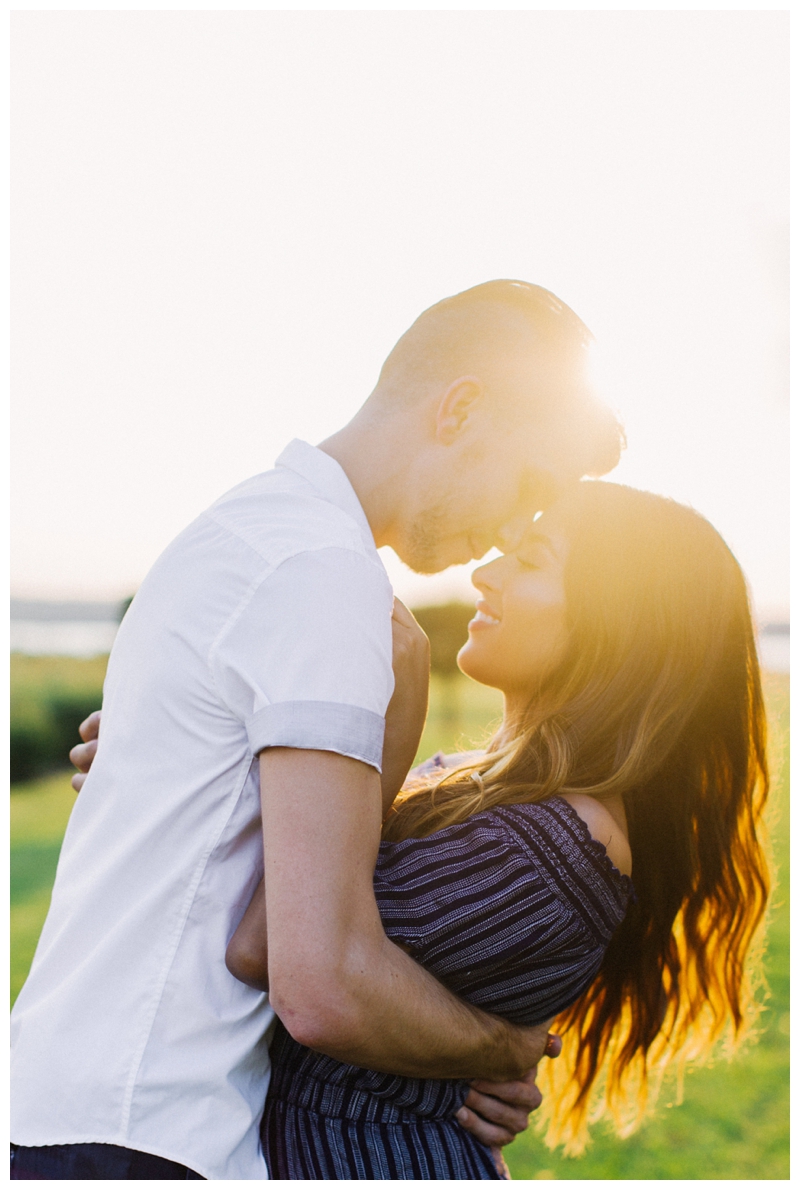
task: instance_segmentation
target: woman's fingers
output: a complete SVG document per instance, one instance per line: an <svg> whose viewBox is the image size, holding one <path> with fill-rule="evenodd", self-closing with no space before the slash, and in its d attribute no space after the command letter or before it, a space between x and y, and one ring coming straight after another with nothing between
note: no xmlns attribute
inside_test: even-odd
<svg viewBox="0 0 800 1190"><path fill-rule="evenodd" d="M72 777L71 784L74 791L79 792L96 755L101 717L101 711L98 710L89 715L80 725L78 730L83 743L79 744L72 748L69 754L70 761L80 771Z"/></svg>
<svg viewBox="0 0 800 1190"><path fill-rule="evenodd" d="M400 624L411 629L419 629L416 619L407 607L395 595L393 605L393 618Z"/></svg>
<svg viewBox="0 0 800 1190"><path fill-rule="evenodd" d="M97 710L89 715L80 725L78 731L82 740L86 743L97 739L99 734L101 715L101 711Z"/></svg>
<svg viewBox="0 0 800 1190"><path fill-rule="evenodd" d="M88 772L96 754L98 743L96 739L92 739L85 743L79 744L73 747L69 754L70 761L79 772L84 774Z"/></svg>
<svg viewBox="0 0 800 1190"><path fill-rule="evenodd" d="M429 640L413 616L397 598L395 598L392 620L393 660L396 677L398 676L398 666L420 665L426 675L429 667Z"/></svg>
<svg viewBox="0 0 800 1190"><path fill-rule="evenodd" d="M78 730L83 742L72 748L69 754L70 761L80 771L72 777L71 784L74 791L79 792L96 755L101 716L99 709L90 715L80 725Z"/></svg>

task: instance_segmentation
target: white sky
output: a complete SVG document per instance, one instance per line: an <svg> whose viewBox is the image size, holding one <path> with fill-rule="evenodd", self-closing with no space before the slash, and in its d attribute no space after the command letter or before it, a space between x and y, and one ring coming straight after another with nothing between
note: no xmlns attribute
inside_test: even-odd
<svg viewBox="0 0 800 1190"><path fill-rule="evenodd" d="M444 296L493 277L523 278L555 290L588 323L602 344L610 396L626 423L630 447L614 478L692 502L719 527L746 568L761 614L780 614L788 604L788 14L780 12L50 12L13 14L12 171L13 589L18 596L111 598L132 592L166 542L228 486L268 467L291 436L318 442L349 418L370 390L390 346L423 308ZM436 579L414 578L392 561L398 593L418 603L470 590L462 567Z"/></svg>

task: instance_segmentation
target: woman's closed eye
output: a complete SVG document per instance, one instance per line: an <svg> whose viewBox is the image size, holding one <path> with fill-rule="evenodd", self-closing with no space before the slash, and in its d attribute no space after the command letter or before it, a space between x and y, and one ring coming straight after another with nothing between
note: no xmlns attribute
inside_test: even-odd
<svg viewBox="0 0 800 1190"><path fill-rule="evenodd" d="M515 556L520 565L526 569L534 570L543 569L550 565L551 567L556 559L552 544L546 536L536 533L531 533L521 542L519 548L515 552Z"/></svg>
<svg viewBox="0 0 800 1190"><path fill-rule="evenodd" d="M539 570L544 568L551 559L549 555L542 547L537 545L531 548L521 550L515 554L518 563L524 568L530 570Z"/></svg>

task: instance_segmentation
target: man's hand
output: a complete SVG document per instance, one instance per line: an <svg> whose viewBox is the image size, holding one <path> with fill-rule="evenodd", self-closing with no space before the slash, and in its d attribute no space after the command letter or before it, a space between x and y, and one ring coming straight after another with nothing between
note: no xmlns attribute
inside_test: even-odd
<svg viewBox="0 0 800 1190"><path fill-rule="evenodd" d="M415 758L427 714L430 666L430 648L428 639L408 609L395 597L392 617L394 692L387 709L382 764L381 786L383 814L385 815L403 784Z"/></svg>
<svg viewBox="0 0 800 1190"><path fill-rule="evenodd" d="M79 771L72 779L72 788L79 792L96 755L101 716L101 711L97 710L80 724L79 733L83 743L72 748L69 754L70 761Z"/></svg>
<svg viewBox="0 0 800 1190"><path fill-rule="evenodd" d="M502 1083L497 1083L486 1080L474 1080L464 1105L457 1114L458 1121L481 1142L491 1147L498 1147L507 1144L528 1127L530 1113L538 1108L543 1100L536 1083L537 1066L519 1080ZM557 1057L561 1050L561 1038L550 1034L544 1056Z"/></svg>
<svg viewBox="0 0 800 1190"><path fill-rule="evenodd" d="M457 1114L457 1119L462 1126L484 1144L500 1146L510 1143L516 1135L527 1128L530 1113L541 1105L542 1097L536 1083L537 1068L535 1066L523 1079L501 1084L491 1083L477 1080L471 1084L471 1089L464 1105ZM493 1088L492 1094L478 1088Z"/></svg>

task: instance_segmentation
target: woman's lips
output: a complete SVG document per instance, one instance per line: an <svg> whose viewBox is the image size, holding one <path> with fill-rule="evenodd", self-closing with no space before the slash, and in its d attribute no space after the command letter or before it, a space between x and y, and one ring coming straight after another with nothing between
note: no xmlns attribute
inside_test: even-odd
<svg viewBox="0 0 800 1190"><path fill-rule="evenodd" d="M478 601L477 610L475 615L468 625L469 629L477 628L481 629L493 627L499 625L501 619L491 607L483 601Z"/></svg>

